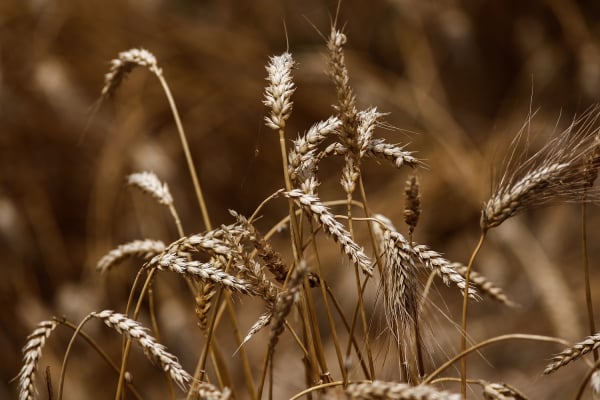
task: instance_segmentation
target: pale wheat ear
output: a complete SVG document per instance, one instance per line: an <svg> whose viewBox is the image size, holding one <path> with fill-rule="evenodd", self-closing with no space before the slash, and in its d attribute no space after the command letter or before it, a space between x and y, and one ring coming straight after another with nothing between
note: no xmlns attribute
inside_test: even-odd
<svg viewBox="0 0 600 400"><path fill-rule="evenodd" d="M134 48L120 53L119 53L117 58L111 60L111 64L109 72L105 76L105 81L101 93L101 97L111 97L127 75L137 67L145 67L155 74L160 75L162 72L158 66L155 56L147 50L142 48Z"/></svg>
<svg viewBox="0 0 600 400"><path fill-rule="evenodd" d="M19 382L18 386L19 394L19 400L34 400L36 391L35 384L35 375L38 367L38 363L42 355L42 351L46 341L58 324L56 321L49 320L40 322L32 333L28 336L27 341L22 350L23 354L23 365L18 375Z"/></svg>
<svg viewBox="0 0 600 400"><path fill-rule="evenodd" d="M168 352L164 346L156 341L156 339L149 334L147 329L140 325L137 321L133 320L122 314L109 310L103 310L105 311L89 314L93 317L101 320L108 326L114 329L119 333L128 337L137 342L142 348L145 354L149 359L158 363L161 367L182 390L186 391L192 379L191 375L186 371L182 367L175 356Z"/></svg>
<svg viewBox="0 0 600 400"><path fill-rule="evenodd" d="M564 350L560 353L554 356L551 363L547 365L544 371L545 375L549 374L570 363L571 362L576 360L596 349L600 346L600 333L588 337L584 340Z"/></svg>
<svg viewBox="0 0 600 400"><path fill-rule="evenodd" d="M461 400L461 395L438 390L432 386L426 385L421 385L413 386L403 383L376 381L363 383L352 383L347 386L345 392L349 399L360 400L394 399L419 400Z"/></svg>
<svg viewBox="0 0 600 400"><path fill-rule="evenodd" d="M104 273L127 258L136 256L141 258L147 260L163 252L165 248L164 242L146 239L144 240L137 240L124 244L120 245L115 249L112 250L100 259L95 267L100 273Z"/></svg>
<svg viewBox="0 0 600 400"><path fill-rule="evenodd" d="M270 57L267 67L268 76L266 79L270 83L266 86L263 103L271 110L269 115L265 117L266 125L272 129L277 130L283 130L291 113L293 104L291 97L295 90L295 86L291 75L291 71L295 64L291 54L286 52L279 56Z"/></svg>

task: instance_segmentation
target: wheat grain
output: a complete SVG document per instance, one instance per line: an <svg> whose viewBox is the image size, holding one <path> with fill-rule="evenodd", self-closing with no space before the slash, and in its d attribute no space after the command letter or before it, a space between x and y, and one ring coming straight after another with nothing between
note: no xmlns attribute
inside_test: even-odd
<svg viewBox="0 0 600 400"><path fill-rule="evenodd" d="M18 375L19 382L18 386L19 396L19 400L33 400L35 396L35 375L39 361L42 355L42 350L47 339L58 324L56 321L42 321L37 326L35 330L27 337L27 341L22 350L23 354L23 365Z"/></svg>
<svg viewBox="0 0 600 400"><path fill-rule="evenodd" d="M413 386L403 383L376 381L368 383L353 383L349 384L345 391L349 398L355 400L382 400L386 399L393 400L461 400L461 395L438 390L433 387L425 385Z"/></svg>
<svg viewBox="0 0 600 400"><path fill-rule="evenodd" d="M142 48L139 49L135 48L119 53L116 59L111 60L111 65L109 71L105 76L105 80L101 95L103 97L108 97L112 96L123 80L135 67L140 66L149 68L150 71L157 75L162 73L157 64L155 56L149 51Z"/></svg>
<svg viewBox="0 0 600 400"><path fill-rule="evenodd" d="M323 204L317 196L304 193L297 189L283 193L284 196L297 200L298 202L307 213L316 217L320 222L325 232L332 236L333 239L339 242L343 250L352 260L356 264L368 275L372 275L372 268L370 260L361 247L358 246L352 239L348 231L340 224Z"/></svg>
<svg viewBox="0 0 600 400"><path fill-rule="evenodd" d="M291 54L286 52L279 56L270 57L269 63L266 68L268 73L267 79L269 83L265 89L264 99L263 103L272 110L270 115L265 117L266 125L275 130L283 130L292 110L293 103L291 101L291 97L295 90L295 87L291 75L291 71L295 64Z"/></svg>
<svg viewBox="0 0 600 400"><path fill-rule="evenodd" d="M225 388L222 392L213 385L206 382L199 383L199 386L196 395L198 400L227 400L231 398L231 391L229 388Z"/></svg>
<svg viewBox="0 0 600 400"><path fill-rule="evenodd" d="M136 256L147 260L161 253L165 250L164 242L147 239L144 240L135 240L131 242L117 246L117 248L112 250L100 259L97 264L96 268L99 272L104 273L128 257Z"/></svg>
<svg viewBox="0 0 600 400"><path fill-rule="evenodd" d="M483 395L485 399L490 400L528 400L525 396L514 388L506 384L502 383L496 383L482 382L483 388Z"/></svg>
<svg viewBox="0 0 600 400"><path fill-rule="evenodd" d="M544 374L549 374L566 365L571 362L580 358L586 354L594 350L600 346L600 332L592 336L589 336L584 340L564 350L552 358L552 363L548 364L544 370Z"/></svg>
<svg viewBox="0 0 600 400"><path fill-rule="evenodd" d="M421 209L419 187L419 182L416 176L412 175L407 181L405 185L405 204L404 213L403 213L405 222L409 228L409 235L412 235L420 217Z"/></svg>
<svg viewBox="0 0 600 400"><path fill-rule="evenodd" d="M173 198L166 183L162 183L156 175L152 172L141 172L128 175L127 181L130 186L136 187L142 191L149 194L161 204L169 206L173 205Z"/></svg>
<svg viewBox="0 0 600 400"><path fill-rule="evenodd" d="M162 368L181 389L185 391L192 378L182 367L175 356L168 352L164 346L156 341L156 339L149 334L147 329L140 325L137 321L133 320L122 314L109 310L91 313L93 317L103 320L106 325L116 330L118 333L123 334L137 342L142 348L149 359L158 363Z"/></svg>

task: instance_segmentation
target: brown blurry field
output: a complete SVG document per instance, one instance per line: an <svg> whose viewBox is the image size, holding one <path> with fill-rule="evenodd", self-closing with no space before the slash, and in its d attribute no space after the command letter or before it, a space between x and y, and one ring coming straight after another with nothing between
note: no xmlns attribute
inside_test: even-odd
<svg viewBox="0 0 600 400"><path fill-rule="evenodd" d="M94 271L97 260L119 244L138 238L158 238L169 244L178 237L168 213L146 196L125 186L127 174L150 169L169 185L186 234L204 230L170 108L157 80L145 69L137 69L125 80L114 97L98 103L105 73L118 53L136 46L148 49L157 57L180 110L214 226L231 223L229 208L249 216L265 197L284 186L277 134L265 127L263 97L268 57L289 50L296 60L294 108L285 132L290 140L333 113L336 92L326 73L325 42L315 28L327 36L338 5L336 0L275 1L105 0L1 0L0 5L0 327L0 398L18 398L16 382L9 383L21 366L21 348L38 322L56 315L78 323L87 313L108 309L123 311L139 260L130 260L104 277ZM422 216L414 238L449 258L466 264L478 238L481 205L489 198L493 172L515 134L533 112L531 128L543 140L600 100L600 2L571 0L495 1L344 0L337 20L349 40L344 52L360 107L376 106L398 130L376 131L392 143L405 143L428 167L417 172L421 184ZM470 305L469 334L474 342L507 332L558 336L574 343L589 335L584 298L579 205L560 205L523 213L490 232L474 268L502 287L518 307L508 308L487 299ZM469 373L478 379L510 383L533 399L571 398L588 370L581 360L547 377L541 374L550 357L563 349L557 345L513 341L497 344L469 357ZM192 373L203 337L196 327L193 300L181 281L170 275L157 284L158 317L166 345ZM64 399L113 398L117 379L83 341L76 343L66 376ZM461 296L441 284L433 299L449 318L437 314L424 334L429 353L428 371L459 351ZM401 228L407 170L367 161L362 171L371 208L390 217ZM276 358L275 398L287 398L305 388L286 374L298 366L291 339L283 334ZM166 393L160 373L136 349L129 363L145 398L164 398ZM592 289L600 289L599 209L590 205L587 218ZM47 342L40 370L49 365L56 381L71 331L59 327ZM342 162L323 168L323 197L346 199L338 184ZM121 337L95 321L85 329L117 356ZM279 200L268 207L258 225L267 229L287 214L287 202ZM347 264L327 273L338 291L353 290L353 277ZM243 336L260 314L260 303L240 298L234 304L252 310L239 317ZM225 333L221 341L228 361L237 346ZM250 347L249 354L260 370L263 352ZM398 379L393 360L380 378ZM373 321L374 338L386 334L380 321ZM39 398L47 398L44 379L38 375ZM341 258L336 244L324 257ZM444 389L459 392L457 383L444 383ZM475 388L468 398L483 398ZM375 356L385 358L385 344ZM382 300L368 297L370 306ZM274 243L286 244L284 235Z"/></svg>

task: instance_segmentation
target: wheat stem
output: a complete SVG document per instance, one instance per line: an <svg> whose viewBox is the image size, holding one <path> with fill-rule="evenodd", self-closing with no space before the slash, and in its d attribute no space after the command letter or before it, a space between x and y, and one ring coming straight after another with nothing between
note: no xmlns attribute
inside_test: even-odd
<svg viewBox="0 0 600 400"><path fill-rule="evenodd" d="M585 293L588 322L590 331L590 335L594 335L596 332L593 307L591 288L589 258L588 249L587 226L587 220L586 216L587 206L585 202L585 193L584 196L584 200L581 205L581 223L582 245L583 258L584 278ZM598 353L598 349L594 349L593 352L594 362L598 362L599 358Z"/></svg>
<svg viewBox="0 0 600 400"><path fill-rule="evenodd" d="M76 328L70 340L64 355L61 370L59 381L59 386L57 400L61 400L64 386L64 382L66 371L67 364L72 347L75 340L78 334L81 330L86 322L93 318L93 314L89 314L84 318Z"/></svg>
<svg viewBox="0 0 600 400"><path fill-rule="evenodd" d="M483 230L478 243L473 252L469 261L465 275L465 284L463 296L462 314L461 337L460 347L461 353L465 352L467 343L467 318L469 291L470 273L472 269L474 261L480 250L484 242L486 236L487 230ZM466 358L461 358L461 393L464 399L466 399L466 390L467 368Z"/></svg>
<svg viewBox="0 0 600 400"><path fill-rule="evenodd" d="M514 340L528 340L542 342L556 343L569 346L569 342L563 339L549 336L528 334L507 334L490 338L485 340L470 347L454 356L436 369L436 370L429 374L427 376L420 384L428 384L457 361L462 359L467 355L489 345L505 341Z"/></svg>

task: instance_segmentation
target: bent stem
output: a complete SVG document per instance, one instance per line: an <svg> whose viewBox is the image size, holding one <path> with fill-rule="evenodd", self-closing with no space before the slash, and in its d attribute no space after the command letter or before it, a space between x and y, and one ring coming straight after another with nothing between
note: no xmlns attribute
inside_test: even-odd
<svg viewBox="0 0 600 400"><path fill-rule="evenodd" d="M566 340L555 337L541 335L525 334L505 334L507 335L502 335L485 340L459 353L447 361L424 379L421 383L421 385L426 385L432 383L433 380L457 361L464 359L465 356L482 348L495 343L511 340L528 340L542 342L547 342L560 344L564 346L570 346L571 344Z"/></svg>
<svg viewBox="0 0 600 400"><path fill-rule="evenodd" d="M474 261L482 246L486 237L487 229L482 231L479 241L470 258L465 275L465 286L463 296L462 316L461 335L461 354L465 352L467 343L467 315L469 294L470 274ZM461 396L466 400L467 370L466 358L461 358Z"/></svg>
<svg viewBox="0 0 600 400"><path fill-rule="evenodd" d="M586 213L587 209L585 201L585 194L581 207L581 226L582 240L583 262L585 286L585 290L586 302L590 335L595 336L596 332L591 291L590 282L589 259L588 250ZM593 354L594 362L599 362L598 349L594 349Z"/></svg>
<svg viewBox="0 0 600 400"><path fill-rule="evenodd" d="M182 146L192 180L195 192L202 215L205 227L207 230L211 230L212 226L204 198L191 153L188 144L186 135L174 100L168 85L160 70L153 70L154 73L160 81L166 96L173 115L180 138Z"/></svg>
<svg viewBox="0 0 600 400"><path fill-rule="evenodd" d="M83 325L93 317L90 313L84 318L76 328L70 340L64 355L59 381L58 400L61 400L63 391L66 369L69 356L74 342L79 333L83 327Z"/></svg>

